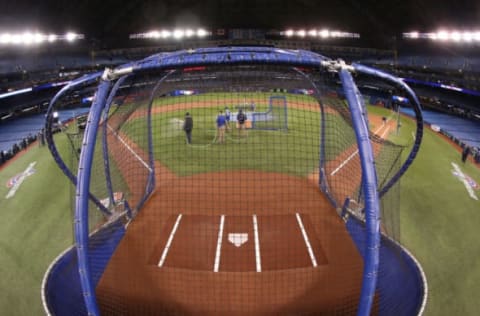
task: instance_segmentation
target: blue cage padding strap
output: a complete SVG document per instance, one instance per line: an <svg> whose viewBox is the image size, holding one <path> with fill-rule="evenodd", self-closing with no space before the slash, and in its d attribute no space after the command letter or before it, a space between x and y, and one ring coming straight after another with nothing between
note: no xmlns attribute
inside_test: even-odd
<svg viewBox="0 0 480 316"><path fill-rule="evenodd" d="M350 110L358 147L362 172L362 188L364 189L365 207L366 243L364 252L364 262L363 279L360 300L357 315L369 315L373 303L375 292L378 273L379 261L380 233L379 198L377 190L377 181L376 170L374 164L374 156L372 147L369 136L369 129L367 123L366 116L360 101L360 94L349 71L342 69L339 74Z"/></svg>
<svg viewBox="0 0 480 316"><path fill-rule="evenodd" d="M77 179L77 186L74 225L80 280L82 286L84 299L86 306L89 315L99 315L99 311L96 299L94 283L93 283L89 259L89 220L88 222L89 206L88 200L89 194L89 188L97 134L100 120L102 112L105 106L109 91L111 87L111 81L101 81L89 114L89 123L86 127L79 163L79 171Z"/></svg>
<svg viewBox="0 0 480 316"><path fill-rule="evenodd" d="M399 170L382 188L379 193L381 198L401 177L407 170L412 163L418 153L423 135L423 119L421 105L416 95L410 87L400 79L392 75L382 71L359 64L352 64L356 72L380 78L390 82L397 86L401 87L407 94L411 101L415 113L416 121L416 132L414 144L407 158Z"/></svg>
<svg viewBox="0 0 480 316"><path fill-rule="evenodd" d="M60 155L53 139L52 127L54 107L61 97L75 88L90 84L95 83L101 75L101 72L90 74L72 81L58 92L50 102L46 115L45 126L45 135L48 148L52 155L56 163L62 171L75 186L77 182L77 178L67 166ZM111 213L93 194L89 193L89 197L94 204L98 207L100 211L106 215L111 215Z"/></svg>

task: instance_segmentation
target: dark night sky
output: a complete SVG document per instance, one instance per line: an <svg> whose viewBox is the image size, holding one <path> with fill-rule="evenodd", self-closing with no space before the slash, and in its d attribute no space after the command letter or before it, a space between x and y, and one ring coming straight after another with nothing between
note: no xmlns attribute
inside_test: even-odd
<svg viewBox="0 0 480 316"><path fill-rule="evenodd" d="M156 27L195 26L203 26L207 28L225 27L256 28L275 28L281 30L290 27L325 27L370 34L390 36L395 33L416 29L422 31L433 31L441 27L456 27L460 29L480 27L480 1L464 0L449 1L419 0L398 0L392 1L364 0L317 1L309 0L207 0L203 1L179 0L154 1L148 0L80 0L12 1L0 0L0 31L23 31L27 29L61 33L69 29L91 36L102 37L147 31Z"/></svg>

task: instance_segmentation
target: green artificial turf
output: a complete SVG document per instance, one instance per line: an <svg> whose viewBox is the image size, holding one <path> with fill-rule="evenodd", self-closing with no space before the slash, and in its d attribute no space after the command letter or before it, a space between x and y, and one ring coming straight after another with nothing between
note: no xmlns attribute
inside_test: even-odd
<svg viewBox="0 0 480 316"><path fill-rule="evenodd" d="M429 298L425 315L477 315L480 308L478 293L480 289L480 244L478 240L478 226L480 222L480 201L470 198L463 183L452 174L452 162L456 163L464 173L480 183L480 169L469 162L462 164L460 153L448 142L429 129L425 129L422 146L417 158L402 180L401 201L401 241L420 261L426 273L429 289ZM476 194L480 199L480 191L476 190Z"/></svg>
<svg viewBox="0 0 480 316"><path fill-rule="evenodd" d="M0 315L44 315L41 299L41 283L45 272L52 261L65 249L72 244L72 238L70 202L70 189L66 178L54 162L47 148L32 145L31 149L6 168L0 171L0 210L2 217L0 224L0 272L2 276L0 280ZM37 162L34 168L36 172L32 175L27 177L14 196L9 199L4 198L9 190L6 186L6 182L12 177L24 171L30 163ZM60 145L60 150L64 151L66 143L65 135L59 135Z"/></svg>
<svg viewBox="0 0 480 316"><path fill-rule="evenodd" d="M153 148L156 159L179 176L191 175L195 173L245 169L279 172L300 176L307 176L319 166L320 122L320 112L288 107L288 130L270 130L252 129L248 130L248 137L241 137L233 122L225 135L225 144L218 144L215 122L218 112L228 106L234 111L228 95L218 93L205 95L171 98L157 102L152 111L175 104L184 104L185 110L169 110L152 116L153 136ZM329 156L325 159L333 158L354 143L355 138L351 130L339 115L327 113L325 117L330 126L341 124L346 127L342 132L348 135L330 135ZM143 148L146 153L149 147L145 135L147 121L144 117L133 119L122 126L122 131ZM186 145L185 135L181 128L185 111L189 111L194 121L191 146ZM310 105L313 100L309 96L287 96L287 101ZM259 93L250 96L256 99L265 98L264 102L257 102L257 111L267 111L267 95ZM188 102L205 102L207 106L189 108ZM216 106L208 106L209 101ZM141 139L138 134L144 135ZM342 140L342 144L337 146Z"/></svg>
<svg viewBox="0 0 480 316"><path fill-rule="evenodd" d="M456 162L465 173L480 183L480 170L469 162L464 165L461 161L459 152L449 143L426 128L421 149L416 160L401 181L401 241L419 260L427 276L429 288L429 297L425 315L477 315L480 307L477 297L480 290L480 269L478 231L480 220L480 202L470 199L463 184L453 175L451 162ZM33 146L28 152L0 172L0 211L3 215L0 224L0 292L0 315L44 315L40 293L41 282L46 269L55 257L72 243L72 228L70 210L70 188L66 178L53 161L46 147L40 148ZM161 116L162 122L154 120L155 144L161 147L161 161L180 174L188 174L206 171L196 168L192 162L198 160L204 162L212 170L221 170L240 167L259 168L263 170L275 170L280 167L284 172L303 175L311 171L318 163L311 152L302 148L311 148L318 145L317 137L304 137L306 131L302 129L302 123L311 116L306 116L289 109L289 132L273 131L250 131L248 139L242 139L230 134L226 145L208 145L214 138L214 119L218 107L192 109L196 125L193 138L195 147L186 147L183 132L166 134L161 126L172 118L183 118L183 111L172 112ZM11 177L25 170L29 163L37 160L36 173L26 179L12 199L4 199L8 191L5 184ZM413 144L414 122L402 116L400 131L390 134L390 140L406 146ZM56 135L61 152L67 150L67 140L65 135ZM284 163L293 158L302 159L301 168L293 168ZM211 158L219 155L227 160L216 165L208 164ZM369 107L369 111L381 115L390 113L382 109ZM132 130L143 127L135 123L127 127ZM285 153L280 153L274 146L280 146ZM312 130L311 135L318 135L318 130ZM179 168L183 162L189 168ZM281 145L274 139L283 139ZM255 151L247 147L262 149Z"/></svg>
<svg viewBox="0 0 480 316"><path fill-rule="evenodd" d="M426 274L429 291L425 315L429 316L446 315L477 315L480 308L478 293L480 289L480 244L478 240L478 226L480 222L480 201L470 198L464 185L452 172L452 162L457 164L465 174L471 177L480 185L480 169L469 162L462 164L460 152L445 139L425 126L421 148L413 164L401 180L401 202L400 215L401 241L419 260ZM412 145L416 122L402 115L400 119L401 125L398 135L396 132L391 135L390 140L406 146ZM391 111L378 107L369 107L369 112L388 116ZM480 199L480 190L475 190L476 195ZM405 159L409 150L404 151ZM395 114L392 119L398 119Z"/></svg>

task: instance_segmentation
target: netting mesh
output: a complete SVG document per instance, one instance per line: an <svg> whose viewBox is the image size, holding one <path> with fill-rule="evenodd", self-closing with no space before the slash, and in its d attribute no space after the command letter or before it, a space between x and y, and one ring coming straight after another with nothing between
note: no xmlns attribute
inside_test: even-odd
<svg viewBox="0 0 480 316"><path fill-rule="evenodd" d="M287 66L239 65L233 66L213 66L171 70L131 76L121 80L113 90L98 126L89 191L104 207L92 200L89 205L89 231L94 232L89 241L89 258L97 302L103 315L356 315L362 284L362 243L351 239L357 232L344 224L351 215L361 224L364 217L364 193L361 188L362 176L357 145L348 106L342 95L337 75L317 68L299 69ZM379 189L399 170L403 148L387 141L391 127L380 116L370 115L369 120L378 179ZM396 185L382 200L382 230L397 240L399 232L399 190ZM72 134L72 160L78 159L78 137ZM373 313L381 312L383 296L376 293ZM193 118L191 130L187 118Z"/></svg>
<svg viewBox="0 0 480 316"><path fill-rule="evenodd" d="M242 66L238 67L216 67L190 72L179 69L168 75L163 83L155 86L165 73L129 78L119 88L108 111L108 119L102 121L97 138L91 190L96 196L106 196L111 213L118 212L118 204L128 228L105 268L94 279L99 278L96 293L102 314L273 314L355 314L359 298L363 265L362 260L342 221L324 193L319 190L321 163L325 166L329 191L335 200L342 201L358 193L361 178L358 157L347 159L356 150L354 133L348 119L347 105L332 92L331 80L318 70L303 74L288 67ZM190 145L185 128L186 113L194 119ZM151 180L154 169L155 193L143 204ZM106 258L90 256L91 266L101 266ZM105 234L103 238L92 239L91 244L103 245L112 234ZM105 170L105 159L109 164L109 177L95 170ZM245 124L240 123L239 112L246 114ZM131 208L133 214L127 215L125 200ZM98 221L90 221L91 228L98 227ZM298 94L299 89L311 94ZM107 148L108 160L102 151Z"/></svg>

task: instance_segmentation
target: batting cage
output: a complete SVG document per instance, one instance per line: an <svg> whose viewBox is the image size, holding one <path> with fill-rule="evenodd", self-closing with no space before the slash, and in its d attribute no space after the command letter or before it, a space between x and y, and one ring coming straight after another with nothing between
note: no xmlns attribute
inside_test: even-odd
<svg viewBox="0 0 480 316"><path fill-rule="evenodd" d="M255 47L201 49L160 54L114 69L77 79L60 91L50 105L46 126L51 131L52 112L63 107L68 95L81 87L97 86L80 145L72 141L71 157L62 156L56 149L55 138L49 135L49 147L58 164L76 187L73 219L75 245L57 258L46 273L43 288L45 310L51 315L416 315L422 312L426 297L426 282L419 264L399 243L399 179L414 159L422 138L422 120L418 99L403 82L385 73L360 65L348 65L311 52ZM389 140L395 121L369 112L353 79L357 74L379 78L403 91L415 107L418 120L415 141L407 146ZM79 161L73 167L67 161Z"/></svg>

